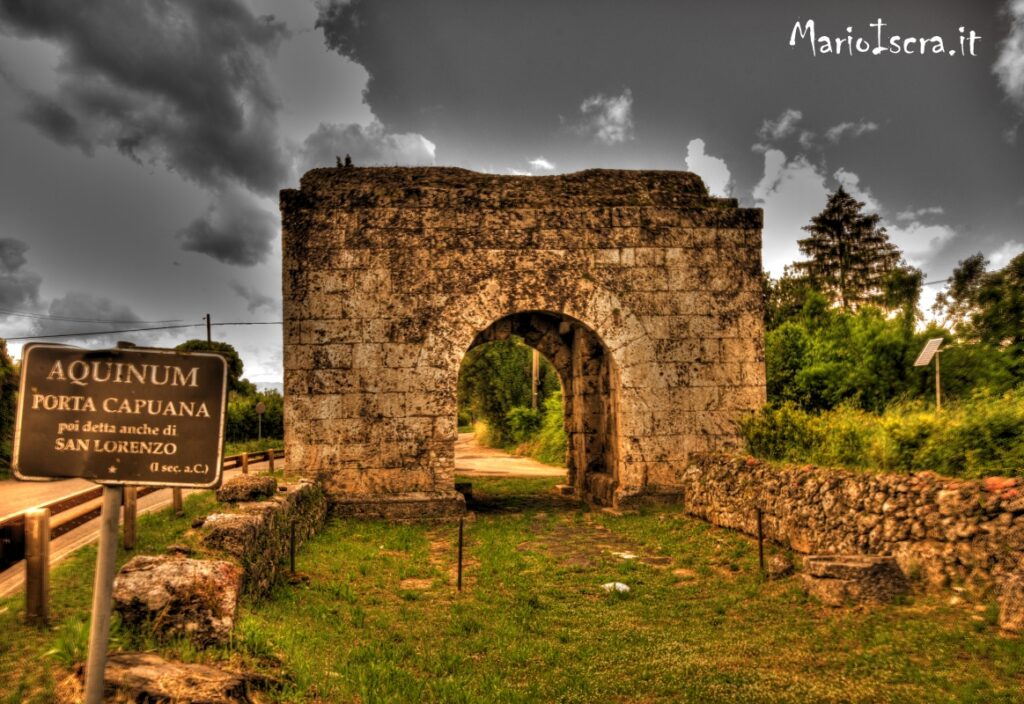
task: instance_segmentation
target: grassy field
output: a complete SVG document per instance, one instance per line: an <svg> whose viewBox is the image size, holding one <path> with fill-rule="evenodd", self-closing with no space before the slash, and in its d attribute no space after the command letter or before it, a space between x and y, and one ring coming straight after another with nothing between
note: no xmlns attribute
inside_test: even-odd
<svg viewBox="0 0 1024 704"><path fill-rule="evenodd" d="M624 516L585 509L548 492L555 480L474 479L475 519L466 522L464 591L454 590L457 525L401 526L375 521L335 521L299 553L298 570L304 578L281 586L260 603L244 603L232 647L199 653L183 642L160 646L161 651L189 660L221 661L274 674L282 683L268 699L291 702L1016 702L1024 698L1024 641L999 635L990 603L950 604L951 593L917 594L898 605L869 609L827 609L803 596L796 577L766 582L758 575L756 547L748 538L679 515L672 508ZM35 631L20 624L20 600L0 601L0 701L47 701L54 682L83 656L93 553L88 549L53 575L55 623L53 631ZM140 551L152 552L177 539L188 522L155 516L142 519ZM121 648L158 647L117 628L114 644ZM191 516L209 510L210 498L195 496L187 504ZM606 593L600 585L615 580L629 585L629 594Z"/></svg>

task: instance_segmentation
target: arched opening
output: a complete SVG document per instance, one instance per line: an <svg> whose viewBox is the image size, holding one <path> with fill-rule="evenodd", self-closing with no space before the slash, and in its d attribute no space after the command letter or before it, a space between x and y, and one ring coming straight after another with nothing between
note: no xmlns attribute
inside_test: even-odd
<svg viewBox="0 0 1024 704"><path fill-rule="evenodd" d="M575 495L600 505L611 505L618 482L619 446L617 423L618 376L608 349L595 332L579 321L565 314L542 311L528 311L502 317L478 333L467 350L467 355L482 345L519 338L526 345L538 351L549 363L560 382L566 443L564 462L567 469L567 482Z"/></svg>

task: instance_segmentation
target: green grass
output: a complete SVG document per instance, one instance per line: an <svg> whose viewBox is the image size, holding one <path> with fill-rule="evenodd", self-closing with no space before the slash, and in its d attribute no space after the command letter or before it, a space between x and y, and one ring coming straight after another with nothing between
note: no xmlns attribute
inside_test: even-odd
<svg viewBox="0 0 1024 704"><path fill-rule="evenodd" d="M283 440L279 438L264 438L261 440L252 439L244 441L230 442L225 443L224 453L224 457L240 454L247 452L257 452L269 449L275 449L284 448Z"/></svg>
<svg viewBox="0 0 1024 704"><path fill-rule="evenodd" d="M298 702L1017 702L1024 691L1024 641L1000 636L989 604L949 606L949 593L915 595L901 604L869 609L827 609L804 596L795 577L766 583L758 574L756 546L745 537L684 517L670 508L629 515L587 510L549 493L557 479L472 479L478 513L465 524L465 590L454 590L457 524L398 525L377 521L334 521L298 554L298 569L309 581L280 585L261 603L243 603L232 647L197 654L182 643L158 646L116 630L118 647L148 646L186 659L219 660L283 675L283 687L269 695L275 701ZM55 630L38 632L20 624L18 599L0 603L0 689L10 701L46 701L54 678L80 657L94 553L88 549L54 574ZM157 548L188 523L159 516L140 525L141 552ZM599 585L618 580L632 587L627 595L606 594ZM190 497L189 512L196 513L208 499ZM610 552L635 552L641 560L621 560ZM669 565L646 564L641 559L669 557Z"/></svg>

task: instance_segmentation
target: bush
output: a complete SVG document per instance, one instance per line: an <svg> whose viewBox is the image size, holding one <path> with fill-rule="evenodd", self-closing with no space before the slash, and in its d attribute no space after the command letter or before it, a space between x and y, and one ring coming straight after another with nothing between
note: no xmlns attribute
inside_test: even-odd
<svg viewBox="0 0 1024 704"><path fill-rule="evenodd" d="M906 402L892 405L883 414L873 414L847 405L815 415L788 403L776 408L766 407L742 426L749 453L767 459L847 467L907 471L933 470L950 476L977 477L992 474L1024 475L1024 390L1024 386L1003 394L979 393L967 400L945 405L940 413L920 402Z"/></svg>
<svg viewBox="0 0 1024 704"><path fill-rule="evenodd" d="M532 440L534 435L540 430L542 417L540 411L524 406L515 406L506 413L506 424L509 439L514 446Z"/></svg>

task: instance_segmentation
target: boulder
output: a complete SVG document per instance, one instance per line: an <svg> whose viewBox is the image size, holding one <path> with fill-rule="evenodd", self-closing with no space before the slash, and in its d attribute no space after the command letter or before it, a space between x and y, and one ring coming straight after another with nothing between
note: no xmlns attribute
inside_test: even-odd
<svg viewBox="0 0 1024 704"><path fill-rule="evenodd" d="M126 625L149 628L155 636L185 635L202 645L228 642L233 627L242 581L242 568L232 563L224 561L191 559L178 556L150 556L141 555L133 558L121 568L114 581L113 606Z"/></svg>
<svg viewBox="0 0 1024 704"><path fill-rule="evenodd" d="M263 700L252 697L254 691L268 688L272 680L261 675L228 671L201 664L189 664L166 660L152 653L119 653L109 655L105 672L104 701L188 704L249 704ZM82 702L84 673L81 669L58 686L58 701Z"/></svg>
<svg viewBox="0 0 1024 704"><path fill-rule="evenodd" d="M787 556L780 554L774 554L769 557L766 562L766 573L769 579L780 579L792 574L794 570L794 566L792 562Z"/></svg>
<svg viewBox="0 0 1024 704"><path fill-rule="evenodd" d="M242 513L234 514L212 514L206 517L203 527L203 543L206 547L218 550L222 550L233 556L241 559L246 557L256 543L258 537L262 534L266 519L262 514Z"/></svg>
<svg viewBox="0 0 1024 704"><path fill-rule="evenodd" d="M895 558L890 556L852 555L814 555L805 558L802 578L806 592L828 606L840 606L851 603L886 603L909 591L909 585Z"/></svg>
<svg viewBox="0 0 1024 704"><path fill-rule="evenodd" d="M252 501L275 495L277 491L277 481L272 477L266 475L242 474L229 479L216 491L217 501L226 502Z"/></svg>
<svg viewBox="0 0 1024 704"><path fill-rule="evenodd" d="M1008 575L1002 583L998 598L999 612L998 626L1005 630L1015 632L1024 632L1024 571L1018 571Z"/></svg>

